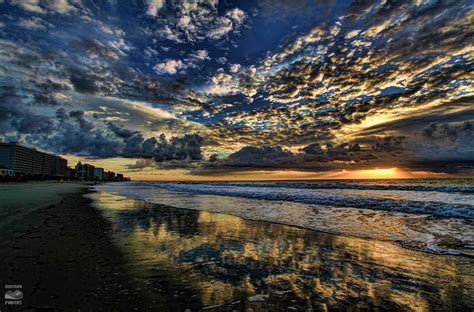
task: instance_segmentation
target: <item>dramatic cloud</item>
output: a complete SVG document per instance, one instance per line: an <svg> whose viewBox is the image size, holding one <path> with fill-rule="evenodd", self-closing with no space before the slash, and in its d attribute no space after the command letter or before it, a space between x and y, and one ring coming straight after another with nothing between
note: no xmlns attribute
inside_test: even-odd
<svg viewBox="0 0 474 312"><path fill-rule="evenodd" d="M174 137L169 142L163 134L159 139L152 138L145 141L142 144L141 156L152 156L156 162L159 162L173 160L181 160L194 161L203 159L201 148L202 143L203 145L203 138L197 134L187 135L183 137Z"/></svg>
<svg viewBox="0 0 474 312"><path fill-rule="evenodd" d="M472 68L474 64L472 6L469 1L333 2L329 1L261 1L245 4L212 0L180 1L149 0L111 3L70 0L0 1L0 113L0 136L5 140L16 140L50 151L97 157L125 157L139 159L130 169L193 167L191 173L261 168L267 170L291 169L320 171L394 166L413 170L458 173L473 171L472 126L474 121Z"/></svg>
<svg viewBox="0 0 474 312"><path fill-rule="evenodd" d="M159 10L164 6L165 2L165 0L147 0L146 3L148 7L147 6L147 10L146 14L153 16L156 16Z"/></svg>
<svg viewBox="0 0 474 312"><path fill-rule="evenodd" d="M288 158L292 157L293 155L290 151L285 151L280 147L257 147L247 146L236 152L228 156L227 160L228 164L232 164L236 166L246 166L250 167L257 166L266 166L271 167L272 163L285 161Z"/></svg>
<svg viewBox="0 0 474 312"><path fill-rule="evenodd" d="M11 0L11 4L17 5L21 7L25 10L36 13L44 13L44 11L39 5L39 0Z"/></svg>
<svg viewBox="0 0 474 312"><path fill-rule="evenodd" d="M127 165L127 168L131 170L141 170L147 168L154 168L156 167L156 163L154 159L137 159L135 163Z"/></svg>
<svg viewBox="0 0 474 312"><path fill-rule="evenodd" d="M441 171L452 173L463 173L470 172L474 163L474 149L471 142L474 142L474 128L471 122L456 125L442 124L433 124L409 137L401 136L390 136L376 137L372 140L366 141L364 147L357 143L343 143L335 145L331 142L309 144L295 153L285 150L280 147L259 147L247 146L223 159L218 160L214 156L212 162L207 165L206 169L211 171L216 169L239 170L243 168L257 168L271 170L291 169L325 171L340 169L359 169L379 167L400 167L408 170Z"/></svg>
<svg viewBox="0 0 474 312"><path fill-rule="evenodd" d="M198 50L196 51L190 55L193 58L200 60L204 60L209 58L208 55L208 51L206 50Z"/></svg>
<svg viewBox="0 0 474 312"><path fill-rule="evenodd" d="M30 12L35 13L43 13L52 12L57 13L64 14L68 13L77 9L77 6L82 2L71 0L46 0L42 1L38 0L10 0L11 4L19 6L23 9Z"/></svg>
<svg viewBox="0 0 474 312"><path fill-rule="evenodd" d="M423 129L422 135L416 145L415 145L417 156L432 160L474 161L474 127L472 122L466 122L456 125L451 125L446 123L442 124L434 123Z"/></svg>
<svg viewBox="0 0 474 312"><path fill-rule="evenodd" d="M46 6L47 8L55 12L64 14L69 12L75 10L75 8L72 4L73 2L77 2L78 1L58 0L47 0L46 2L45 0Z"/></svg>
<svg viewBox="0 0 474 312"><path fill-rule="evenodd" d="M198 0L196 1L172 1L172 6L169 8L166 16L159 19L161 25L157 30L157 34L163 38L179 43L186 42L197 42L206 39L218 40L241 27L247 17L246 13L237 7L229 10L222 15L219 14L218 5L218 1L214 0ZM150 5L147 14L157 16L155 9L150 13Z"/></svg>
<svg viewBox="0 0 474 312"><path fill-rule="evenodd" d="M169 59L165 61L156 65L155 64L154 70L159 74L168 74L172 75L176 74L179 70L183 68L184 66L183 62L180 60L175 60Z"/></svg>
<svg viewBox="0 0 474 312"><path fill-rule="evenodd" d="M29 19L25 19L23 18L18 21L18 25L23 28L32 29L43 29L41 30L47 29L47 28L52 26L51 24L44 22L41 18L33 17Z"/></svg>
<svg viewBox="0 0 474 312"><path fill-rule="evenodd" d="M241 66L240 64L231 64L230 63L229 68L230 73L236 74L234 73L236 73L240 70Z"/></svg>

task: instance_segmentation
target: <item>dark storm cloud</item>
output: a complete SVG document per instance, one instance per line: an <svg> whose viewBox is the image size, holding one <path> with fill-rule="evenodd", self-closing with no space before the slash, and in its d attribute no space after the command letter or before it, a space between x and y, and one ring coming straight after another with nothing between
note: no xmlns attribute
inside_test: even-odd
<svg viewBox="0 0 474 312"><path fill-rule="evenodd" d="M432 160L451 161L449 160L460 162L465 161L470 162L474 162L474 122L464 122L464 123L452 125L445 123L433 123L423 129L422 133L414 147L416 150L416 156L427 159Z"/></svg>
<svg viewBox="0 0 474 312"><path fill-rule="evenodd" d="M131 157L144 157L146 158L136 160L134 164L129 164L126 168L133 170L146 169L144 168L174 169L185 168L189 169L194 167L199 168L195 163L203 160L202 150L203 138L197 134L190 135L186 135L183 137L175 137L168 141L163 134L158 138L153 137L140 142L141 145L137 145L138 148L125 155Z"/></svg>
<svg viewBox="0 0 474 312"><path fill-rule="evenodd" d="M81 73L75 73L71 74L70 80L73 85L75 90L82 93L95 93L99 90L93 78L90 76L85 75Z"/></svg>
<svg viewBox="0 0 474 312"><path fill-rule="evenodd" d="M83 110L70 110L66 108L78 100L72 91L85 94L95 94L99 96L116 96L120 98L141 99L159 99L161 104L187 104L178 97L189 95L182 81L162 81L139 74L118 61L111 53L117 50L106 49L95 41L88 41L84 48L87 53L94 56L94 60L85 60L75 55L54 54L37 52L29 48L7 41L1 41L0 66L1 74L12 78L0 81L1 112L0 125L1 133L4 138L22 142L59 153L69 153L94 157L104 157L127 156L137 152L141 148L140 135L137 131L125 129L110 123L105 127L96 120L89 120ZM58 106L55 117L49 113L51 106ZM176 148L177 155L180 148Z"/></svg>
<svg viewBox="0 0 474 312"><path fill-rule="evenodd" d="M234 153L229 155L226 160L226 165L230 166L243 167L252 167L257 166L272 167L273 164L278 163L285 163L285 161L293 156L291 152L283 150L280 146L272 147L267 146L259 147L247 146Z"/></svg>
<svg viewBox="0 0 474 312"><path fill-rule="evenodd" d="M57 94L66 93L73 90L79 93L100 95L135 100L157 102L163 105L185 105L189 103L188 99L197 98L186 84L185 78L170 80L157 79L141 73L131 68L121 59L125 52L116 47L108 47L96 40L82 39L66 43L74 46L81 45L88 56L87 58L82 57L81 53L73 54L38 52L29 47L6 41L0 42L2 49L1 71L4 75L17 76L16 80L1 82L14 88L20 93L29 95L24 104L45 105L61 105L61 100L57 98ZM200 104L195 100L191 105Z"/></svg>
<svg viewBox="0 0 474 312"><path fill-rule="evenodd" d="M405 149L404 145L407 138L403 136L385 136L387 137L377 138L376 140L372 147L374 151L381 152L401 152Z"/></svg>
<svg viewBox="0 0 474 312"><path fill-rule="evenodd" d="M249 146L245 147L223 159L215 160L203 166L210 174L212 170L221 170L225 169L229 170L256 169L274 170L291 169L297 170L328 171L336 169L350 169L354 168L353 162L357 162L359 167L366 167L374 165L374 156L370 154L373 149L361 150L360 146L347 144L334 145L329 142L322 145L315 143L307 146L297 153L293 153L278 146L274 147L269 146L263 147L257 147ZM196 172L202 175L202 170Z"/></svg>
<svg viewBox="0 0 474 312"><path fill-rule="evenodd" d="M53 130L53 122L48 118L43 116L37 115L26 115L12 121L11 125L20 133L29 134L41 133L46 134L51 134Z"/></svg>
<svg viewBox="0 0 474 312"><path fill-rule="evenodd" d="M94 126L85 116L84 112L79 110L67 113L62 109L57 109L55 117L50 117L46 120L37 115L31 118L40 120L42 124L48 124L52 127L50 131L41 130L26 132L18 126L16 130L22 138L27 144L35 146L58 153L73 154L95 157L111 157L120 155L123 142L112 133Z"/></svg>
<svg viewBox="0 0 474 312"><path fill-rule="evenodd" d="M119 137L125 139L127 139L137 134L139 133L137 131L133 131L129 129L122 127L118 126L112 122L108 122L107 124L108 128L112 131Z"/></svg>
<svg viewBox="0 0 474 312"><path fill-rule="evenodd" d="M70 90L66 76L62 71L62 66L54 61L51 57L37 53L28 49L21 48L10 42L0 40L0 73L10 78L0 81L0 87L2 91L2 96L15 93L19 96L15 105L19 106L23 104L30 106L34 105L43 106L57 106L59 104L53 95ZM9 104L7 98L3 103Z"/></svg>
<svg viewBox="0 0 474 312"><path fill-rule="evenodd" d="M144 157L153 158L157 162L161 162L177 160L184 161L197 161L203 159L201 147L203 144L203 138L198 134L187 134L182 137L174 137L169 140L163 134L158 138L153 137L145 140L140 136L135 135L128 139L129 145L124 149L124 157Z"/></svg>
<svg viewBox="0 0 474 312"><path fill-rule="evenodd" d="M138 159L134 163L127 165L127 168L131 171L137 170L136 171L142 170L148 168L156 168L156 161L155 163L154 159Z"/></svg>
<svg viewBox="0 0 474 312"><path fill-rule="evenodd" d="M70 118L68 122L62 121L60 125L62 130L50 140L53 142L60 142L62 147L58 152L80 154L98 157L117 157L152 158L156 162L175 160L190 161L202 160L202 155L201 146L203 142L203 138L196 134L179 137L174 137L169 140L162 134L158 139L154 137L144 139L143 134L118 126L111 122L107 122L107 128L101 129L94 127L84 116L83 111L72 111L69 115ZM53 149L54 145L49 147Z"/></svg>

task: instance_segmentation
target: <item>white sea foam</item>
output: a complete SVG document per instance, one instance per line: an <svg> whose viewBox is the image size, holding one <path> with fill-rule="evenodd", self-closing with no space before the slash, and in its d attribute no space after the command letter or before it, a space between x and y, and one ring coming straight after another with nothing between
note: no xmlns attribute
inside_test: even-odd
<svg viewBox="0 0 474 312"><path fill-rule="evenodd" d="M170 191L177 192L250 198L255 199L285 201L339 207L368 208L375 210L428 214L441 217L474 218L474 194L449 194L438 192L406 191L392 190L368 190L336 188L332 189L304 189L285 187L275 187L263 186L256 184L252 186L248 185L243 186L218 184L174 183L153 183L143 184L139 182L130 185L149 185Z"/></svg>
<svg viewBox="0 0 474 312"><path fill-rule="evenodd" d="M373 182L365 180L356 182L352 181L350 183L346 182L336 182L332 181L316 182L294 182L290 181L268 182L249 183L241 182L215 182L211 185L218 186L232 186L243 187L247 186L252 187L256 186L261 187L287 188L308 189L343 189L366 190L387 190L410 191L432 192L453 193L474 193L474 185L439 185L439 183L427 183L428 180L422 180L424 183L419 184L394 182L390 183L378 181ZM469 178L464 181L469 184ZM185 183L188 184L197 184L195 183Z"/></svg>

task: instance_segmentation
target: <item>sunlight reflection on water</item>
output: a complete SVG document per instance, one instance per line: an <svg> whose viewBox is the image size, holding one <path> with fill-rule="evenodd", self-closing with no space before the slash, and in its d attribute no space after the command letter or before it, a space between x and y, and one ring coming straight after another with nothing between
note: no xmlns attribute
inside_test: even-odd
<svg viewBox="0 0 474 312"><path fill-rule="evenodd" d="M96 205L112 222L116 231L117 243L129 259L130 268L142 292L159 306L182 310L209 307L220 310L245 310L251 307L254 311L285 310L292 307L298 310L357 309L412 310L472 310L474 289L473 262L472 258L435 255L409 250L387 242L332 235L283 225L245 220L234 216L203 211L196 211L149 204L104 192L90 194Z"/></svg>
<svg viewBox="0 0 474 312"><path fill-rule="evenodd" d="M251 220L266 221L297 226L333 234L391 241L413 249L438 253L463 254L472 254L472 250L466 247L472 245L474 241L474 219L464 218L434 216L429 213L413 213L394 211L390 209L406 206L405 202L395 202L392 206L381 209L373 209L369 202L377 197L383 196L387 191L362 191L370 197L360 197L361 202L370 201L360 207L345 206L347 202L347 197L341 196L343 206L335 206L328 204L310 204L291 201L292 197L282 200L269 200L236 196L226 196L188 192L175 192L166 190L149 183L129 183L123 184L113 183L100 186L98 190L179 208L185 208L233 215ZM437 204L437 210L446 213L453 211L461 214L461 210L450 209L447 199L454 200L464 197L454 193L446 194L444 201ZM301 191L312 196L308 198L319 199L330 199L341 190L322 190L316 198L313 190L306 190ZM286 193L288 189L272 187L264 193L271 195ZM409 191L402 192L394 190L388 192L415 199L418 195L410 194L417 192ZM177 185L173 183L171 187L202 188L202 184L181 184ZM419 198L436 199L436 192L428 192ZM226 185L224 187L235 192L242 192L243 188ZM262 187L255 187L251 193L262 192ZM350 193L359 190L342 190ZM469 208L471 215L474 211L473 206Z"/></svg>

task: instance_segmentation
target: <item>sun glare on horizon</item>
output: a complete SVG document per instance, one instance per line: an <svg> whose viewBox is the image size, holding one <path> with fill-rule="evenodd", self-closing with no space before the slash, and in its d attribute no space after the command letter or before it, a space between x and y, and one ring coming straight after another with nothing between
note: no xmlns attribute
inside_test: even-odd
<svg viewBox="0 0 474 312"><path fill-rule="evenodd" d="M334 177L338 179L396 179L411 178L415 176L409 172L394 167L394 168L371 169L363 170L348 171L344 170Z"/></svg>

